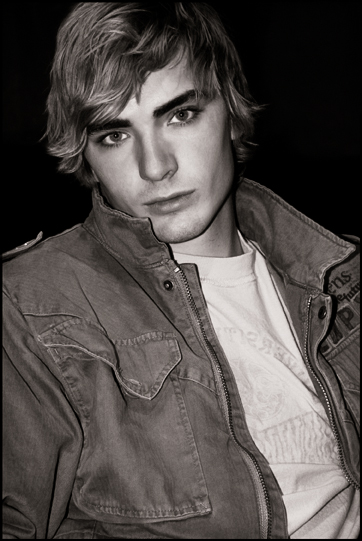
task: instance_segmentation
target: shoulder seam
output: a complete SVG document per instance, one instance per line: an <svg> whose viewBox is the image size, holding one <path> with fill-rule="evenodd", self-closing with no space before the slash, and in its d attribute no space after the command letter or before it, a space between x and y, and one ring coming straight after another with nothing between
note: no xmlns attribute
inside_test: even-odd
<svg viewBox="0 0 362 541"><path fill-rule="evenodd" d="M36 238L25 243L13 249L7 251L2 254L2 262L5 262L18 256L28 252L32 247L39 246L52 239L59 237L68 233L81 226L83 224L79 223L53 236L42 239L43 235L42 231L38 234Z"/></svg>

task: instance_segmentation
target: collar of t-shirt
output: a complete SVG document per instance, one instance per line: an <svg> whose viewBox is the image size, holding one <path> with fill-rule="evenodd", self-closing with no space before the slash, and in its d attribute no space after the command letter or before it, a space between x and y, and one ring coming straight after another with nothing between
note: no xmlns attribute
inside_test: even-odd
<svg viewBox="0 0 362 541"><path fill-rule="evenodd" d="M245 279L248 280L255 273L255 250L253 250L239 232L239 238L243 253L241 255L232 257L211 257L190 255L174 252L174 257L179 264L186 263L192 263L197 265L200 276L203 282L208 282L220 287L233 287L242 283Z"/></svg>

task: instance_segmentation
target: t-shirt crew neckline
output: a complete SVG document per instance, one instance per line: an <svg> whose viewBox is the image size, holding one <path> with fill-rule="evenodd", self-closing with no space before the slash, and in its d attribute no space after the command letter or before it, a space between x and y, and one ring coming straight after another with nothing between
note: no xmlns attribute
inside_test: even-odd
<svg viewBox="0 0 362 541"><path fill-rule="evenodd" d="M239 232L239 239L243 252L241 255L230 257L215 257L190 255L174 252L174 257L179 264L188 263L196 264L198 269L201 282L211 283L217 287L234 287L243 283L251 281L256 279L255 274L255 250L252 250Z"/></svg>

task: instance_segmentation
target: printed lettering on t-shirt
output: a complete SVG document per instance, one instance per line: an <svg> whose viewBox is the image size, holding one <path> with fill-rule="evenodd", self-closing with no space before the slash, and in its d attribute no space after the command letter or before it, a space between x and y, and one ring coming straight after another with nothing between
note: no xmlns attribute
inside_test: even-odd
<svg viewBox="0 0 362 541"><path fill-rule="evenodd" d="M215 329L217 334L221 339L221 343L229 343L229 349L226 353L228 358L232 358L234 356L233 345L246 344L254 348L258 351L267 355L269 355L283 363L286 366L300 379L305 375L305 370L302 364L295 359L289 352L265 333L259 333L255 331L245 331L241 329L232 327L219 327Z"/></svg>

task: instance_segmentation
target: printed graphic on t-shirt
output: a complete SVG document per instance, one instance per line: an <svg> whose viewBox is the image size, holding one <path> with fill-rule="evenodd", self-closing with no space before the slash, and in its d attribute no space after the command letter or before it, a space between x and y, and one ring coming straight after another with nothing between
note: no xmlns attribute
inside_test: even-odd
<svg viewBox="0 0 362 541"><path fill-rule="evenodd" d="M316 395L302 359L296 359L272 338L264 332L244 331L230 327L217 327L216 331L234 373L245 412L248 426L251 434L261 451L271 464L294 463L317 463L322 464L337 463L337 448L325 412Z"/></svg>

